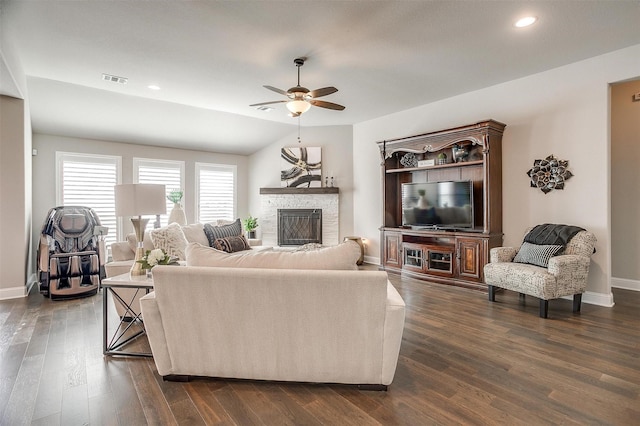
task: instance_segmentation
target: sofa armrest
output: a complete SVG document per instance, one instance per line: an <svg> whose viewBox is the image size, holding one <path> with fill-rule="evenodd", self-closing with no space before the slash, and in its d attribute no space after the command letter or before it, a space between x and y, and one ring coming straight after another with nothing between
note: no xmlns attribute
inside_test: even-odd
<svg viewBox="0 0 640 426"><path fill-rule="evenodd" d="M258 246L262 246L262 239L247 239L248 242L250 247Z"/></svg>
<svg viewBox="0 0 640 426"><path fill-rule="evenodd" d="M155 296L155 292L152 292L140 298L140 306L142 311L146 332L156 366L159 374L163 376L172 374L172 365L170 357L160 311Z"/></svg>
<svg viewBox="0 0 640 426"><path fill-rule="evenodd" d="M518 250L513 247L495 247L490 250L490 263L505 262L512 262L515 257Z"/></svg>
<svg viewBox="0 0 640 426"><path fill-rule="evenodd" d="M128 242L124 241L125 242L115 242L111 244L111 255L113 261L118 261L133 260L135 257L135 253L131 248Z"/></svg>
<svg viewBox="0 0 640 426"><path fill-rule="evenodd" d="M586 288L590 263L590 257L578 255L562 255L549 258L548 272L556 277L556 281L563 286L562 294L557 294L560 296L571 295L584 292Z"/></svg>
<svg viewBox="0 0 640 426"><path fill-rule="evenodd" d="M395 374L403 333L405 318L405 302L392 284L388 280L387 285L387 293L386 308L384 326L383 352L381 384L388 385L392 383Z"/></svg>

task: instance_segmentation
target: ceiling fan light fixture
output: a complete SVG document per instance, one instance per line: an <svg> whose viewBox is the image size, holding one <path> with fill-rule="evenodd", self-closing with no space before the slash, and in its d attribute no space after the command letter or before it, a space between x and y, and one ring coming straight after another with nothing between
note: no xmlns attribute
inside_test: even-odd
<svg viewBox="0 0 640 426"><path fill-rule="evenodd" d="M312 106L335 110L345 110L344 106L330 102L317 100L317 98L329 95L338 91L338 89L332 86L321 88L311 91L307 88L300 85L300 67L303 65L306 58L296 58L294 62L297 68L298 74L297 85L286 91L265 84L264 88L285 96L285 99L274 101L251 104L250 107L258 107L271 104L281 103L285 103L287 108L290 112L290 117L297 117L309 110Z"/></svg>
<svg viewBox="0 0 640 426"><path fill-rule="evenodd" d="M286 103L287 108L291 113L299 115L309 110L311 106L311 104L304 100L296 99L297 100L293 100Z"/></svg>

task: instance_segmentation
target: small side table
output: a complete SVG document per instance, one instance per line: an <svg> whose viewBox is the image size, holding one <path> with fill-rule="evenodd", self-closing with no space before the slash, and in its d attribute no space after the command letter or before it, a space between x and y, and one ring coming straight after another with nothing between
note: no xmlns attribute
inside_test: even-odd
<svg viewBox="0 0 640 426"><path fill-rule="evenodd" d="M153 279L144 275L142 276L132 276L128 273L104 279L101 285L103 289L103 355L116 355L146 357L152 357L152 353L122 351L121 348L141 336L146 335L141 313L137 313L132 310L131 305L141 291L147 293L153 290ZM108 296L110 293L115 303L119 303L125 310L124 316L119 317L119 323L113 335L109 339L108 330ZM125 300L113 290L115 288L132 288L137 289L131 300Z"/></svg>
<svg viewBox="0 0 640 426"><path fill-rule="evenodd" d="M361 237L355 236L346 236L343 241L352 240L356 242L360 247L360 249L361 253L359 258L356 263L358 265L362 265L364 260L364 245Z"/></svg>

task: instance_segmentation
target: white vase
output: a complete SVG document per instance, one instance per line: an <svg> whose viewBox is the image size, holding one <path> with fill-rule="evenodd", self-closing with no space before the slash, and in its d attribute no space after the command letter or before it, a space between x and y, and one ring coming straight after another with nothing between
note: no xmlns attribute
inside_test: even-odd
<svg viewBox="0 0 640 426"><path fill-rule="evenodd" d="M174 203L174 206L170 213L168 221L168 223L176 223L183 226L187 224L185 212L179 203Z"/></svg>

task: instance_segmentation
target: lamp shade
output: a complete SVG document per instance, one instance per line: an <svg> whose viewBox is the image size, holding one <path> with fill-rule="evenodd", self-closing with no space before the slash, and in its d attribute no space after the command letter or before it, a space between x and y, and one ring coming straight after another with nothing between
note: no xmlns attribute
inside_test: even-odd
<svg viewBox="0 0 640 426"><path fill-rule="evenodd" d="M301 114L309 110L311 106L311 104L304 100L295 99L297 100L292 100L288 102L287 102L286 106L289 111L295 114Z"/></svg>
<svg viewBox="0 0 640 426"><path fill-rule="evenodd" d="M123 184L114 186L115 196L115 206L116 216L132 216L155 215L166 214L166 203L165 198L166 194L165 185L159 184Z"/></svg>

